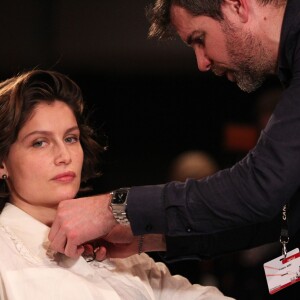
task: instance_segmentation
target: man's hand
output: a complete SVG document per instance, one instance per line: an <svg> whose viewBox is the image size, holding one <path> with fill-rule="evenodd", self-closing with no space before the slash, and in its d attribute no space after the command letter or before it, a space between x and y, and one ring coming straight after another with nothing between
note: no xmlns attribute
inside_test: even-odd
<svg viewBox="0 0 300 300"><path fill-rule="evenodd" d="M56 217L53 223L49 234L50 246L52 249L73 258L77 258L83 253L84 249L83 244L88 241L96 239L105 236L118 224L113 216L110 206L111 194L103 194L103 195L67 200L60 202L57 211Z"/></svg>
<svg viewBox="0 0 300 300"><path fill-rule="evenodd" d="M98 245L100 246L99 251L96 252L96 259L100 261L107 258L124 258L138 253L139 236L133 236L133 234L130 225L125 225L117 224L106 236L102 238L97 241Z"/></svg>
<svg viewBox="0 0 300 300"><path fill-rule="evenodd" d="M117 224L108 235L103 238L99 239L97 242L99 249L96 253L96 259L100 261L107 258L125 258L132 255L137 254L140 252L163 251L166 251L166 246L165 239L164 235L158 234L146 234L141 240L141 236L133 236L130 225L125 225Z"/></svg>

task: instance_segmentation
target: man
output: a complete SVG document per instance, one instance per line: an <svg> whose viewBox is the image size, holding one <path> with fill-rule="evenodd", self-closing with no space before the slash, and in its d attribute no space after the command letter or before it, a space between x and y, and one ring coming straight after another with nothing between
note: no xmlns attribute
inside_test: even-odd
<svg viewBox="0 0 300 300"><path fill-rule="evenodd" d="M111 195L66 201L60 205L57 216L49 236L53 249L74 257L82 254L84 242L99 238L110 242L97 253L98 260L106 255L122 257L141 251L165 250L168 258L204 258L269 242L279 240L281 211L284 205L289 202L288 222L290 236L299 229L300 201L292 201L299 187L300 153L300 6L299 0L200 0L196 1L182 0L157 0L149 15L152 24L149 33L151 37L165 37L174 32L178 34L183 41L194 50L200 71L211 71L220 76L224 75L245 91L250 92L258 88L269 75L277 74L285 87L282 97L254 149L250 151L246 157L231 168L223 170L208 178L201 180L188 180L184 183L172 182L165 185L155 186L133 187L128 190L114 192L112 207L114 214L119 221L125 217L129 218L130 226L118 224L113 218L110 208ZM125 205L119 204L126 199L126 214L122 214L125 209ZM144 235L139 241L132 236Z"/></svg>

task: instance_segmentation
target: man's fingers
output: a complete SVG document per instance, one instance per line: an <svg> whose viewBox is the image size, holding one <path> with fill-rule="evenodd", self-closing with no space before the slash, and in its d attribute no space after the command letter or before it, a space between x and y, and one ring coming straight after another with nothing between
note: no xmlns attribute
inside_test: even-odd
<svg viewBox="0 0 300 300"><path fill-rule="evenodd" d="M104 259L108 258L107 255L107 251L105 247L104 246L100 246L96 253L96 260L101 261L105 260Z"/></svg>
<svg viewBox="0 0 300 300"><path fill-rule="evenodd" d="M80 242L79 244L77 237L79 236L72 231L69 231L67 236L66 238L66 242L63 253L68 256L72 258L76 258L80 256L84 251L84 248Z"/></svg>
<svg viewBox="0 0 300 300"><path fill-rule="evenodd" d="M49 241L52 242L55 238L55 237L59 231L60 227L60 225L58 221L57 222L57 218L53 223L50 229L50 231L48 237Z"/></svg>
<svg viewBox="0 0 300 300"><path fill-rule="evenodd" d="M55 236L53 233L50 238L50 234L49 236L50 246L52 250L56 251L57 252L63 253L65 252L65 248L67 241L66 235L60 230L57 230Z"/></svg>
<svg viewBox="0 0 300 300"><path fill-rule="evenodd" d="M82 255L85 249L83 245L78 246L74 244L71 244L67 242L64 252L65 255L72 258L77 258Z"/></svg>

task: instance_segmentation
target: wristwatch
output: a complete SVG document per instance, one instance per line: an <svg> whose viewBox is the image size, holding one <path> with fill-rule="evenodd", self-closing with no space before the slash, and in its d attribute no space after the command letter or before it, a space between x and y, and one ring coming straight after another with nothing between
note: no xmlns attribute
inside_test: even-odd
<svg viewBox="0 0 300 300"><path fill-rule="evenodd" d="M111 192L112 197L111 202L112 211L115 218L118 223L123 224L128 224L130 223L127 217L126 210L127 200L130 188L121 188Z"/></svg>

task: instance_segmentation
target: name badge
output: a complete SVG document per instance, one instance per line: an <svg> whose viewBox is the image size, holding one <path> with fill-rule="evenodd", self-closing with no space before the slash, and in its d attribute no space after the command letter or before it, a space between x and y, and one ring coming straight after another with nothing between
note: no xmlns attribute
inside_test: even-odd
<svg viewBox="0 0 300 300"><path fill-rule="evenodd" d="M300 256L299 249L297 248L287 253L286 257L283 255L268 262L264 263L264 269L269 291L270 294L273 294L299 281L300 281Z"/></svg>

